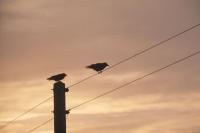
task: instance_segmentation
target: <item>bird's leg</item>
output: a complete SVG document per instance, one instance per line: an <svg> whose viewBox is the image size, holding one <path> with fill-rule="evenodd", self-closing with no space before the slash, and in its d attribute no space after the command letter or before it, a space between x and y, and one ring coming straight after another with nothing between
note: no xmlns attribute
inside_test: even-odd
<svg viewBox="0 0 200 133"><path fill-rule="evenodd" d="M102 72L103 71L98 71L98 74L101 74Z"/></svg>

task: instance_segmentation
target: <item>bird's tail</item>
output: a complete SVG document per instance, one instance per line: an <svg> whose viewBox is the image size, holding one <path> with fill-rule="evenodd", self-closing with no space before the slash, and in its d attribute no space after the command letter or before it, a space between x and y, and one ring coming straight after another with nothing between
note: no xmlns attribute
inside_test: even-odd
<svg viewBox="0 0 200 133"><path fill-rule="evenodd" d="M86 68L91 68L91 66L86 66Z"/></svg>

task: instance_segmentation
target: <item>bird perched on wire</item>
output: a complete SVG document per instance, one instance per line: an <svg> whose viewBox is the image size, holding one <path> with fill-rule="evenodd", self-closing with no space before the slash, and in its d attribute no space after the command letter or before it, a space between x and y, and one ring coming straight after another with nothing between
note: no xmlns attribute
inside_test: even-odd
<svg viewBox="0 0 200 133"><path fill-rule="evenodd" d="M85 67L91 69L92 69L98 72L99 73L101 73L103 69L107 67L108 66L109 66L105 61L104 63L100 63L92 64L88 66Z"/></svg>
<svg viewBox="0 0 200 133"><path fill-rule="evenodd" d="M58 74L50 77L46 80L50 80L59 81L63 79L67 76L65 73L60 73L62 74Z"/></svg>

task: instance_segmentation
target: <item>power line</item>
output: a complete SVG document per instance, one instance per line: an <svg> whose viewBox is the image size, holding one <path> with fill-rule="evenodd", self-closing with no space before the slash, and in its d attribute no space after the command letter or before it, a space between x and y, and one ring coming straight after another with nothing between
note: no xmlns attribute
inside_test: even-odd
<svg viewBox="0 0 200 133"><path fill-rule="evenodd" d="M175 34L168 38L153 45L135 54L120 61L112 65L108 68L103 71L105 71L115 67L129 60L146 52L167 42L189 31L198 27L199 25L200 27L200 23L198 24L197 24L179 33ZM30 112L42 104L50 100L53 96L51 96L47 98L34 106L21 114L17 116L12 120L8 122L4 125L0 127L0 129L2 129L6 127L10 124L12 123L21 117ZM89 76L69 86L68 88L70 88L83 82L99 74L97 73L94 74Z"/></svg>
<svg viewBox="0 0 200 133"><path fill-rule="evenodd" d="M129 85L135 82L143 79L149 76L162 70L174 65L187 59L198 54L200 54L200 50L190 55L175 61L174 62L163 67L153 71L145 75L134 80L120 86L114 89L112 89L95 97L84 102L69 109L71 110L83 105L93 101L108 94L118 90L119 89L120 89Z"/></svg>
<svg viewBox="0 0 200 133"><path fill-rule="evenodd" d="M54 119L52 118L39 125L30 130L28 133L30 133L34 131L39 128L48 123L52 120Z"/></svg>
<svg viewBox="0 0 200 133"><path fill-rule="evenodd" d="M12 120L8 122L4 125L0 127L0 129L2 129L6 127L10 124L12 123L21 117L30 112L42 104L46 102L52 98L53 97L50 97L46 99L33 107L19 115Z"/></svg>
<svg viewBox="0 0 200 133"><path fill-rule="evenodd" d="M180 59L173 62L165 66L155 70L151 72L136 79L126 83L120 86L105 92L97 96L82 103L70 108L70 110L73 110L79 107L89 103L96 100L96 99L100 99L99 98L109 94L122 88L132 84L138 81L150 76L163 70L175 65L188 59L198 54L200 54L200 50L198 51L193 53ZM39 128L40 127L51 121L54 118L52 118L42 124L30 130L32 132Z"/></svg>
<svg viewBox="0 0 200 133"><path fill-rule="evenodd" d="M185 30L170 37L155 44L137 53L133 55L122 60L106 69L106 70L109 69L110 69L116 66L129 60L133 58L146 52L150 50L163 44L175 38L176 38L181 35L199 26L200 26L200 22L199 24L193 26Z"/></svg>

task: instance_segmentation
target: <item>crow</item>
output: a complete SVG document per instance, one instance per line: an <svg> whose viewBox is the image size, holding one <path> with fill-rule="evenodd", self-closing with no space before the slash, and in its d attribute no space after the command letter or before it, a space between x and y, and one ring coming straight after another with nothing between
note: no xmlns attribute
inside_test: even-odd
<svg viewBox="0 0 200 133"><path fill-rule="evenodd" d="M50 77L46 80L50 80L59 81L65 78L65 76L68 76L64 73L60 73L62 74L58 74Z"/></svg>
<svg viewBox="0 0 200 133"><path fill-rule="evenodd" d="M85 67L91 69L92 69L98 72L99 73L101 73L104 68L108 66L109 66L105 61L104 63L100 63L92 64L88 66Z"/></svg>

